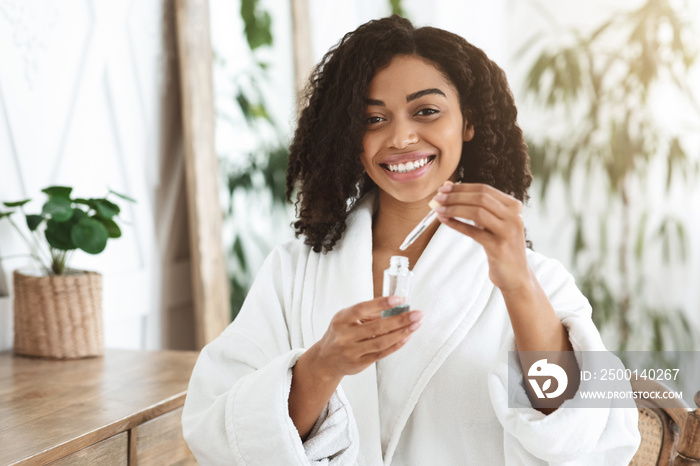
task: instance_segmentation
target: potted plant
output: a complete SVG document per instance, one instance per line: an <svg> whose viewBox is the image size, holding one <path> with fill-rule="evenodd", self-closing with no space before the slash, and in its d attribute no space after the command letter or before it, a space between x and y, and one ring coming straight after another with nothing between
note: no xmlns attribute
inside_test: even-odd
<svg viewBox="0 0 700 466"><path fill-rule="evenodd" d="M73 269L68 266L71 255L77 248L94 255L104 250L109 239L121 237L121 230L115 221L121 210L119 206L106 198L111 195L130 202L135 200L110 190L105 198L71 198L72 187L52 186L42 190L48 197L39 214L28 214L23 208L31 199L3 203L9 210L0 213L0 219L6 218L27 245L38 270L15 270L13 274L14 296L14 352L18 354L51 358L68 359L102 355L104 351L102 316L102 282L100 273ZM24 231L15 220L14 214L23 214L28 232Z"/></svg>

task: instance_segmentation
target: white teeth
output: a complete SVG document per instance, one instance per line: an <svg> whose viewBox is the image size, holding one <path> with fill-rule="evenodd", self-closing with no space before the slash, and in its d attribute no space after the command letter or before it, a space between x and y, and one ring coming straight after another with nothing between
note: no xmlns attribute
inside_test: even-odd
<svg viewBox="0 0 700 466"><path fill-rule="evenodd" d="M396 164L388 165L388 168L390 172L406 173L422 167L428 163L429 159L427 156L426 158L418 160L405 163Z"/></svg>

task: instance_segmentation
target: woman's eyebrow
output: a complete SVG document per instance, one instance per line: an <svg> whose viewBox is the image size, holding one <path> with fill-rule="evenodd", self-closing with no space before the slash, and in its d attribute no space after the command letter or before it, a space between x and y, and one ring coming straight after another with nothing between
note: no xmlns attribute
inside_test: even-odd
<svg viewBox="0 0 700 466"><path fill-rule="evenodd" d="M384 102L380 100L367 98L365 100L365 104L369 106L386 106Z"/></svg>
<svg viewBox="0 0 700 466"><path fill-rule="evenodd" d="M444 97L446 97L445 93L439 89L435 88L429 88L411 94L406 97L406 103L410 102L426 95L435 94L441 95ZM366 98L364 103L369 106L386 106L385 102L381 100Z"/></svg>
<svg viewBox="0 0 700 466"><path fill-rule="evenodd" d="M446 97L445 93L439 89L435 88L428 88L430 89L425 89L411 94L406 97L406 102L410 102L426 95L434 94L438 94Z"/></svg>

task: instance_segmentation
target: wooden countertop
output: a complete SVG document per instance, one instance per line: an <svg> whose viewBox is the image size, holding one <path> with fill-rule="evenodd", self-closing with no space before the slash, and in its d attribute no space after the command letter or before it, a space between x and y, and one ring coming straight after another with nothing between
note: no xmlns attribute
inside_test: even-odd
<svg viewBox="0 0 700 466"><path fill-rule="evenodd" d="M75 360L48 360L16 356L9 352L0 353L0 456L0 465L15 464L29 460L33 463L43 463L57 459L138 425L148 420L174 409L183 404L189 379L197 357L198 352L172 351L147 352L120 350L106 350L104 357Z"/></svg>

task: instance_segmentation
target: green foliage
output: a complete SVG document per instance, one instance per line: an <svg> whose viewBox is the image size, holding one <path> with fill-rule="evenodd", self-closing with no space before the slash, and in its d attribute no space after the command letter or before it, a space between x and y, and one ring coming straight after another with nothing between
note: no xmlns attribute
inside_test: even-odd
<svg viewBox="0 0 700 466"><path fill-rule="evenodd" d="M689 24L668 0L646 0L638 9L615 14L587 35L571 28L565 40L557 41L543 34L536 34L521 51L538 50L525 80L525 88L532 101L560 120L565 116L569 126L550 125L548 130L529 141L532 171L539 186L539 195L544 201L554 178L564 182L573 231L572 246L575 273L594 310L593 316L599 328L615 328L620 350L639 339L642 329L636 322L652 322L652 347L669 349L674 342L678 349L691 347L694 333L678 309L647 306L644 302L644 287L651 279L644 273L651 254L659 254L664 264L680 264L685 260L688 240L684 220L652 212L643 187L650 177L663 183L667 195L674 186L691 186L698 174L698 160L689 157L680 128L671 134L660 124L649 99L658 88L671 89L700 114L700 107L686 84L689 71L697 59L699 49L693 42ZM595 187L603 188L607 198L605 207L592 206L590 190ZM664 164L666 173L651 169ZM585 193L577 192L576 186L585 186ZM620 276L613 278L610 270L615 270Z"/></svg>
<svg viewBox="0 0 700 466"><path fill-rule="evenodd" d="M259 9L259 0L241 0L241 6L240 13L245 25L244 30L248 44L251 50L255 50L259 47L272 45L273 41L271 30L271 18L269 12Z"/></svg>
<svg viewBox="0 0 700 466"><path fill-rule="evenodd" d="M395 14L403 17L407 17L406 16L405 12L402 6L402 0L389 0L392 15Z"/></svg>
<svg viewBox="0 0 700 466"><path fill-rule="evenodd" d="M27 214L23 208L31 199L12 202L3 202L5 207L19 210L25 217L29 237L24 233L10 216L18 210L0 212L0 218L7 218L29 248L34 259L48 275L62 275L66 269L69 252L79 249L91 254L99 254L105 249L108 239L121 237L121 231L114 219L120 212L120 207L106 198L93 198L89 199L71 198L72 187L52 186L41 190L47 197L40 214ZM129 197L110 190L109 193L129 202L136 202Z"/></svg>
<svg viewBox="0 0 700 466"><path fill-rule="evenodd" d="M239 131L245 131L254 136L256 145L242 156L238 154L219 154L227 193L228 204L224 213L227 224L240 224L245 221L234 211L233 200L237 193L269 192L275 206L285 206L285 185L288 156L287 144L275 120L268 109L266 88L270 77L267 65L259 57L259 53L273 44L271 14L263 8L258 0L242 0L240 13L244 24L245 37L249 47L252 66L246 67L238 66L235 73L231 78L232 88L230 97L240 115L231 115L222 110L217 110L219 122L232 124ZM254 277L254 261L251 257L260 253L265 256L273 246L258 238L253 244L245 241L237 227L227 252L231 298L232 319L240 309ZM224 66L225 62L219 56L217 65ZM245 125L240 125L241 115Z"/></svg>

